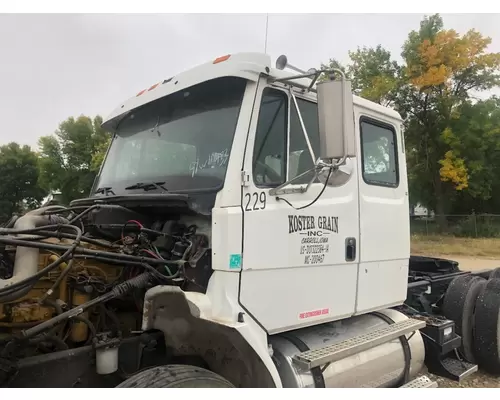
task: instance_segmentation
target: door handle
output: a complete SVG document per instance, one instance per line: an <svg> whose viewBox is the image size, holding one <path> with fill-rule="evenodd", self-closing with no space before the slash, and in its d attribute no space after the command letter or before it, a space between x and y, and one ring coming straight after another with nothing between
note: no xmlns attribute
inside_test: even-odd
<svg viewBox="0 0 500 400"><path fill-rule="evenodd" d="M355 260L356 258L356 239L351 237L350 238L346 238L345 243L345 247L346 251L345 256L345 260L349 262Z"/></svg>

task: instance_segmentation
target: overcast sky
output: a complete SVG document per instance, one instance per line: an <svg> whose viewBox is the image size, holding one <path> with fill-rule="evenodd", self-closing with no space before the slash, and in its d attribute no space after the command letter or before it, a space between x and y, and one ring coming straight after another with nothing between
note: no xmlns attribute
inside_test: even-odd
<svg viewBox="0 0 500 400"><path fill-rule="evenodd" d="M154 83L198 64L228 53L264 51L266 18L263 14L230 15L160 14L99 15L93 14L21 15L0 15L0 144L14 141L35 146L39 136L54 133L60 122L70 116L101 114L104 118L121 102ZM281 54L286 54L290 63L304 69L315 67L333 57L346 62L347 52L361 46L375 46L380 43L398 57L409 30L418 29L422 14L336 14L282 15L270 14L269 19L267 50L274 60ZM489 50L500 52L500 27L498 14L443 14L445 27L457 29L461 34L474 27L494 40Z"/></svg>

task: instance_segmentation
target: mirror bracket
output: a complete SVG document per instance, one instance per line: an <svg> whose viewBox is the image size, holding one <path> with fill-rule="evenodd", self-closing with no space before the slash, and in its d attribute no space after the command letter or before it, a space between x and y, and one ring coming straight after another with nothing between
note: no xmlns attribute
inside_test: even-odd
<svg viewBox="0 0 500 400"><path fill-rule="evenodd" d="M269 194L271 196L276 196L280 195L289 194L303 193L307 192L312 184L318 177L320 172L325 169L331 169L332 173L345 163L347 157L344 158L335 163L326 163L319 159L316 162L314 167L300 174L286 182L280 185L275 188L270 189ZM303 177L312 171L314 171L314 175L307 185L302 185L298 187L285 188L290 185L295 181Z"/></svg>
<svg viewBox="0 0 500 400"><path fill-rule="evenodd" d="M275 188L271 188L268 195L275 196L286 194L304 193L308 191L313 182L317 179L320 172L325 169L330 169L332 173L337 170L340 166L344 165L348 157L346 149L344 147L344 153L342 157L336 161L328 163L319 158L315 163L314 167L300 174ZM334 75L339 74L343 85L345 84L346 77L342 70L333 68L335 69L323 69L319 70L313 69L307 72L285 78L269 78L270 83L276 82L288 84L292 87L297 87L312 92L317 92L313 87L316 82L322 74L328 74L329 80L334 80ZM295 97L290 87L290 94L292 98L299 117L300 124L310 153L314 161L315 156L311 144ZM298 187L286 188L295 181L302 177L314 170L314 176L307 185L302 185ZM292 81L304 78L311 78L312 80L308 87ZM328 185L328 181L324 183Z"/></svg>
<svg viewBox="0 0 500 400"><path fill-rule="evenodd" d="M344 72L339 69L334 68L332 69L322 69L320 70L312 69L308 72L291 76L284 78L278 78L270 77L269 82L272 83L276 82L285 83L301 88L306 88L306 91L317 92L313 87L316 82L322 74L328 74L330 81L333 77L336 74L340 75L341 79L344 80L346 79ZM304 78L312 78L311 82L308 87L298 84L291 81Z"/></svg>

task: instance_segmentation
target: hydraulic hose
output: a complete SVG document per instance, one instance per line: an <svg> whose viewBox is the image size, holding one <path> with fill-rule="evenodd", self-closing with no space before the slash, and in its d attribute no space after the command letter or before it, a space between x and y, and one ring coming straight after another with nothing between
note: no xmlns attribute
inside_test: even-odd
<svg viewBox="0 0 500 400"><path fill-rule="evenodd" d="M73 257L68 263L66 267L61 273L56 280L50 289L45 292L41 297L39 301L41 305L48 297L52 295L52 294L66 277L73 267L74 261Z"/></svg>
<svg viewBox="0 0 500 400"><path fill-rule="evenodd" d="M9 298L15 299L21 297L27 293L25 280L37 272L38 264L38 259L39 253L37 249L24 246L22 240L16 251L13 274L11 278L4 280L0 280L0 290L5 289L21 282L25 282L16 287L24 289L17 294L13 294ZM50 211L58 207L47 207L28 212L14 222L14 228L0 228L0 234L19 234L28 233L33 229L41 230L45 227L49 226L54 223L63 224L67 223L67 220L58 216L51 216L41 215L46 211ZM8 301L5 299L0 297L0 301Z"/></svg>
<svg viewBox="0 0 500 400"><path fill-rule="evenodd" d="M138 262L148 262L149 264L162 265L183 265L185 262L181 260L168 260L142 257L96 250L83 248L75 248L74 254L79 254L89 256L97 257L112 258L116 260ZM32 242L10 237L4 237L0 236L0 243L3 243L11 245L29 247L39 249L51 250L52 251L59 252L68 250L68 246L56 244L40 242Z"/></svg>
<svg viewBox="0 0 500 400"><path fill-rule="evenodd" d="M59 323L79 315L88 309L98 304L104 303L110 300L121 296L137 288L145 288L151 281L152 275L148 272L146 272L117 285L110 291L87 302L69 310L58 315L31 328L25 330L21 332L22 338L27 339L31 338L44 331L53 327Z"/></svg>
<svg viewBox="0 0 500 400"><path fill-rule="evenodd" d="M6 302L15 300L23 296L28 293L32 286L38 279L56 268L71 255L80 243L80 239L82 235L82 231L76 226L63 224L65 225L56 225L50 227L64 228L73 229L76 233L76 238L71 246L67 247L63 255L57 260L53 262L40 271L31 275L24 279L15 281L11 284L0 289L0 302ZM0 233L7 231L10 233L32 233L42 229L36 228L22 230L0 229ZM24 244L20 246L32 244L30 242L20 241ZM37 250L36 266L38 265L38 252ZM4 238L0 237L0 243ZM13 281L11 278L8 283Z"/></svg>
<svg viewBox="0 0 500 400"><path fill-rule="evenodd" d="M26 237L21 237L15 238L19 240L33 241L37 241L45 239L54 237L60 239L60 238L73 239L73 241L76 237L76 235L62 232L58 232L48 231L43 230L36 233L40 236ZM105 248L109 248L111 249L115 248L119 248L119 246L96 239L89 238L84 236L83 235L79 241L84 242Z"/></svg>

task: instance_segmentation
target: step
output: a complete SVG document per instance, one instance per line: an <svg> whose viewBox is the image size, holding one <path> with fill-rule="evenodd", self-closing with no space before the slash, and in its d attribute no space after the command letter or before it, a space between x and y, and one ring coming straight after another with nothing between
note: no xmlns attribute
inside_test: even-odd
<svg viewBox="0 0 500 400"><path fill-rule="evenodd" d="M433 381L429 378L427 376L423 375L399 387L400 388L437 388L438 386L437 382Z"/></svg>
<svg viewBox="0 0 500 400"><path fill-rule="evenodd" d="M426 326L425 321L413 319L405 319L404 321L398 322L370 332L321 348L311 350L298 354L293 357L293 362L299 366L306 369L311 369L329 363L337 361L388 342L401 336L413 332Z"/></svg>
<svg viewBox="0 0 500 400"><path fill-rule="evenodd" d="M442 365L450 375L449 378L459 382L478 371L478 365L474 364L461 360L455 358L449 357L442 360Z"/></svg>

